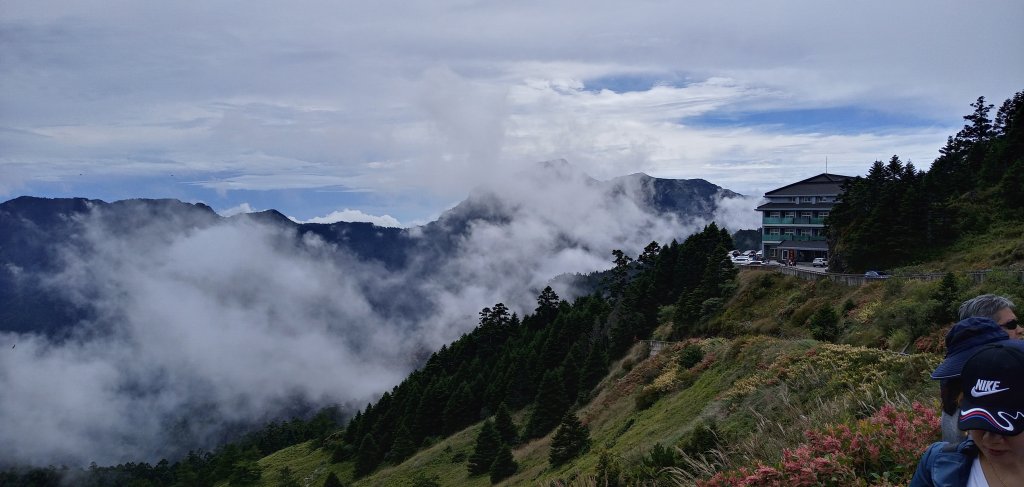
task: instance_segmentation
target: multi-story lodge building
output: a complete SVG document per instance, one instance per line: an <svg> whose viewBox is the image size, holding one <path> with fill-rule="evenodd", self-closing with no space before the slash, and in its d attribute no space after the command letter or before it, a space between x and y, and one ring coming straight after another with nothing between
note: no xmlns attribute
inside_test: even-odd
<svg viewBox="0 0 1024 487"><path fill-rule="evenodd" d="M842 183L852 177L826 173L825 173L767 192L764 196L768 201L755 209L762 212L762 250L765 259L773 259L784 261L808 262L817 257L828 258L828 248L824 231L824 220L840 197Z"/></svg>

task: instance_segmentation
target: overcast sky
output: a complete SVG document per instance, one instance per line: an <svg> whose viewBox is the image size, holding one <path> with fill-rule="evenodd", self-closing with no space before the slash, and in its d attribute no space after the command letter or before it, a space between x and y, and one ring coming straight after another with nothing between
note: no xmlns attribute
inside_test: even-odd
<svg viewBox="0 0 1024 487"><path fill-rule="evenodd" d="M113 200L134 197L168 197L204 202L224 213L274 208L299 220L365 219L396 226L425 223L461 199L479 182L538 161L563 158L599 180L637 172L668 178L702 178L740 193L755 194L825 171L854 175L864 173L872 161L897 154L925 169L981 94L997 105L1024 86L1024 4L1019 1L786 1L675 2L406 0L400 1L184 1L6 0L0 4L0 200L22 195L87 197Z"/></svg>

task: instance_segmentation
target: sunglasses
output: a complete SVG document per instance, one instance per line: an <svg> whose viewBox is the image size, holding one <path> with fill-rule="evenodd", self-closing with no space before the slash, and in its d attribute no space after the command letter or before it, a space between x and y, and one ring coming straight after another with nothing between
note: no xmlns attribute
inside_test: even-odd
<svg viewBox="0 0 1024 487"><path fill-rule="evenodd" d="M1018 319L1014 319L1000 325L998 326L1000 326L1006 330L1013 330L1017 329L1019 322L1018 324Z"/></svg>

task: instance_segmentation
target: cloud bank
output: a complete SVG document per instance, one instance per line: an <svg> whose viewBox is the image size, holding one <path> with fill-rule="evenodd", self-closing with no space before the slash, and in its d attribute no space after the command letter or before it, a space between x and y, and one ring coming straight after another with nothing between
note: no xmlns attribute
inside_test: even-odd
<svg viewBox="0 0 1024 487"><path fill-rule="evenodd" d="M509 218L477 222L457 241L439 268L435 262L417 262L407 271L390 273L313 237L298 239L290 232L243 218L226 219L215 225L171 217L103 219L99 214L82 220L80 246L66 249L62 271L48 278L53 288L96 308L96 319L80 324L72 337L56 342L32 334L2 335L0 342L17 344L0 352L0 445L0 463L84 465L91 461L101 464L168 458L190 448L210 448L222 438L225 426L269 420L299 402L315 406L333 404L360 407L395 385L429 353L474 327L480 309L502 301L521 315L533 311L538 292L557 274L600 270L610 267L612 248L636 255L651 240L681 239L707 222L700 220L683 221L652 215L634 203L643 187L626 185L623 192L606 192L581 173L569 171L553 179L548 173L506 180L475 193L472 203L476 209L491 205ZM573 290L555 289L564 297L572 297Z"/></svg>

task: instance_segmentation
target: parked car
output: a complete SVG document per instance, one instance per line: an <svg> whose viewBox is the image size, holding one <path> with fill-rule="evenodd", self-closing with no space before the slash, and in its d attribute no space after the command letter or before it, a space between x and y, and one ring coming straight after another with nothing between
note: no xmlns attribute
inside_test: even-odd
<svg viewBox="0 0 1024 487"><path fill-rule="evenodd" d="M828 265L827 261L825 258L817 257L819 258L814 258L811 263L812 267L827 267Z"/></svg>
<svg viewBox="0 0 1024 487"><path fill-rule="evenodd" d="M865 272L864 277L871 279L886 279L892 276L891 275L882 271L870 270Z"/></svg>
<svg viewBox="0 0 1024 487"><path fill-rule="evenodd" d="M765 263L761 260L757 259L754 259L750 260L742 265L749 266L758 266L765 265Z"/></svg>
<svg viewBox="0 0 1024 487"><path fill-rule="evenodd" d="M739 265L744 265L752 260L749 257L740 255L742 256L734 257L732 260L733 264L738 266Z"/></svg>

